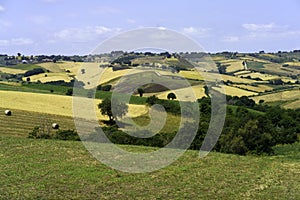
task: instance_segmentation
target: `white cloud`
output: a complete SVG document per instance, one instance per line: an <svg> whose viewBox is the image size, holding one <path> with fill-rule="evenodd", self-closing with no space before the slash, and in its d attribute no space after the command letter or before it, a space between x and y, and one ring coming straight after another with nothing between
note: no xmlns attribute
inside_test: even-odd
<svg viewBox="0 0 300 200"><path fill-rule="evenodd" d="M211 29L209 28L202 28L190 27L186 27L184 28L183 28L182 32L188 35L191 35L199 37L208 37L210 34L209 33Z"/></svg>
<svg viewBox="0 0 300 200"><path fill-rule="evenodd" d="M11 23L9 21L1 20L0 18L0 28L11 26Z"/></svg>
<svg viewBox="0 0 300 200"><path fill-rule="evenodd" d="M0 40L0 46L8 46L9 44L9 40Z"/></svg>
<svg viewBox="0 0 300 200"><path fill-rule="evenodd" d="M276 29L274 28L278 28L279 27L274 24L275 23L263 24L257 24L251 23L249 24L242 24L242 27L249 31L270 31Z"/></svg>
<svg viewBox="0 0 300 200"><path fill-rule="evenodd" d="M0 5L0 12L6 11L5 10L5 8L4 7Z"/></svg>
<svg viewBox="0 0 300 200"><path fill-rule="evenodd" d="M4 40L0 40L0 46L18 45L26 45L35 43L32 41L34 40L32 40L28 38L12 38L14 39Z"/></svg>
<svg viewBox="0 0 300 200"><path fill-rule="evenodd" d="M94 27L89 26L88 27L82 28L68 28L60 31L54 34L54 37L59 39L68 40L74 40L83 42L92 40L100 36L107 36L115 34L121 31L121 29L119 28L110 28L102 26L92 26Z"/></svg>
<svg viewBox="0 0 300 200"><path fill-rule="evenodd" d="M223 38L222 41L225 42L237 42L241 39L239 37L235 36L227 36Z"/></svg>
<svg viewBox="0 0 300 200"><path fill-rule="evenodd" d="M129 24L135 24L137 22L133 19L128 19L125 21Z"/></svg>

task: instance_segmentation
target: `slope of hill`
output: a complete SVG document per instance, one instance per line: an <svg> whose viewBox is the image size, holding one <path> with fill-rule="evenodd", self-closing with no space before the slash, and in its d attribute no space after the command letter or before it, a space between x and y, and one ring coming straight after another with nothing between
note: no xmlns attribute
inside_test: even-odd
<svg viewBox="0 0 300 200"><path fill-rule="evenodd" d="M298 191L300 186L299 172L300 168L299 157L299 152L289 150L290 146L278 147L279 156L265 157L227 155L218 153L211 153L203 159L198 158L198 151L188 151L178 160L166 168L149 173L135 174L123 173L110 168L102 164L90 155L80 142L76 142L49 140L37 140L0 136L0 177L0 199L7 199L117 199L219 199L299 199L300 195ZM135 152L147 152L155 150L154 148L126 146L119 146L124 149ZM291 149L300 148L298 143Z"/></svg>

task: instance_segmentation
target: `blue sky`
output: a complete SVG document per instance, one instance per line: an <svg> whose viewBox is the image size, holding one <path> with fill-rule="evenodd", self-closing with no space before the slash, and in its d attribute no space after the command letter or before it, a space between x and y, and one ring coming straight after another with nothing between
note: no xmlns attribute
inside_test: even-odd
<svg viewBox="0 0 300 200"><path fill-rule="evenodd" d="M232 51L245 52L256 52L263 50L270 52L276 52L280 50L287 50L300 49L300 1L294 0L284 0L280 1L268 0L252 0L247 2L236 0L160 0L143 1L129 0L108 1L103 0L28 0L0 0L0 54L7 54L14 55L20 52L25 55L48 54L63 54L67 55L80 54L87 54L91 51L102 41L119 33L141 27L163 27L177 31L190 37L199 43L208 52Z"/></svg>

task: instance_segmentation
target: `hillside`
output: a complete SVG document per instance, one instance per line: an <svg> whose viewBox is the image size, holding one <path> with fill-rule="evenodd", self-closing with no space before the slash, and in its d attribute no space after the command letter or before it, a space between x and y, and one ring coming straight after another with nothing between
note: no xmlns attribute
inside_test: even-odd
<svg viewBox="0 0 300 200"><path fill-rule="evenodd" d="M296 122L299 117L296 110L287 110L267 106L274 105L295 109L300 108L299 62L298 53L256 54L234 54L225 52L210 55L221 73L223 85L215 79L216 72L204 70L196 71L179 55L130 54L114 62L109 55L86 62L74 62L62 60L40 62L28 64L7 64L0 66L0 166L0 194L0 199L155 199L300 199L299 191L300 185L300 156L299 127ZM72 85L75 79L84 76L95 75L105 68L98 83L94 101L96 114L100 124L115 141L118 146L126 151L143 153L157 150L159 146L170 140L178 130L181 120L179 104L178 100L185 101L193 101L192 95L186 88L191 87L196 96L201 114L200 127L190 149L199 149L209 124L210 116L210 99L206 97L204 86L208 84L211 90L225 92L226 95L237 96L227 98L227 112L224 130L215 149L220 152L226 152L231 154L212 152L203 159L199 159L199 151L188 150L184 155L167 167L150 173L136 174L124 173L108 167L97 160L87 151L81 142L52 139L28 139L28 133L38 126L55 134L57 130L51 128L51 123L59 123L60 130L75 129L72 109ZM97 106L104 98L110 98L118 83L126 91L130 91L129 87L138 80L145 81L140 87L146 92L140 98L136 90L130 101L128 112L125 117L132 117L134 122L143 127L150 123L148 97L154 95L158 97L153 103L162 103L168 112L166 122L161 130L155 136L157 140L140 140L123 135L124 128L135 129L130 122L119 129L107 124L108 117L101 114ZM154 83L161 79L165 80L160 83L171 85L177 96L176 100L168 101L167 96L171 91L166 87ZM80 91L88 93L93 86L84 80ZM199 63L197 55L191 53L186 56ZM11 109L12 115L7 117L4 113L5 109ZM24 76L37 71L42 73ZM281 141L292 144L281 145Z"/></svg>
<svg viewBox="0 0 300 200"><path fill-rule="evenodd" d="M203 159L198 158L198 151L189 151L171 165L163 169L149 173L139 174L123 173L112 169L102 164L90 155L80 142L75 142L48 140L35 140L0 136L0 177L0 199L7 199L117 199L147 199L151 198L160 199L300 199L298 190L300 186L299 172L300 168L299 158L299 151L290 151L288 146L278 147L278 155L269 157L240 156L212 153ZM119 146L124 149L136 152L146 152L154 149L143 147ZM299 144L293 148L299 148Z"/></svg>
<svg viewBox="0 0 300 200"><path fill-rule="evenodd" d="M120 80L126 81L131 84L131 80L154 73L165 80L171 77L180 82L181 77L185 79L194 87L197 98L205 96L204 91L202 87L206 84L212 84L211 90L224 91L227 95L238 96L247 96L252 97L256 101L268 99L265 103L270 105L275 102L282 101L281 105L287 108L298 108L295 103L298 99L291 101L287 98L268 98L268 95L281 96L282 91L295 91L300 88L299 82L300 70L300 52L290 52L266 53L262 52L258 53L239 53L225 52L213 54L193 53L170 54L166 53L155 54L151 53L126 53L116 58L111 55L96 56L92 59L85 61L85 56L81 60L77 57L75 59L86 62L64 61L64 60L52 62L40 62L29 64L18 64L14 65L6 63L0 64L0 81L6 83L7 81L25 84L25 82L34 83L43 83L63 85L68 85L75 78L83 78L92 80L96 80L92 75L100 75L101 70L105 69L102 74L98 84L103 86L110 85L112 91ZM165 99L169 92L157 85L145 85L145 96L149 96L155 94L160 98ZM215 62L225 86L216 81L216 73L200 67L210 58ZM174 92L183 97L181 100L190 100L183 92L186 86L180 86L180 84L176 87ZM44 70L44 73L24 77L22 74L39 67ZM88 80L83 82L85 88L92 88ZM199 71L194 70L191 64L200 66ZM147 76L145 80L149 79L153 75ZM175 85L170 80L168 84ZM94 58L98 62L92 62ZM205 81L203 77L207 77Z"/></svg>

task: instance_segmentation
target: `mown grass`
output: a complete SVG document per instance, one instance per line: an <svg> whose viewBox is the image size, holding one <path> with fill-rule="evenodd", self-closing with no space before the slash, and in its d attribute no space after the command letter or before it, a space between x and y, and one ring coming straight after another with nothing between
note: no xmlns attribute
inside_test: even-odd
<svg viewBox="0 0 300 200"><path fill-rule="evenodd" d="M166 122L164 126L160 132L163 133L173 133L178 131L181 121L181 116L176 115L169 113L167 115ZM133 118L133 121L140 126L145 126L149 124L151 119L150 118L148 114L146 114L135 118ZM155 120L154 118L153 120Z"/></svg>
<svg viewBox="0 0 300 200"><path fill-rule="evenodd" d="M250 69L261 69L265 68L264 65L266 63L254 61L247 61L247 67Z"/></svg>
<svg viewBox="0 0 300 200"><path fill-rule="evenodd" d="M299 199L300 178L299 174L300 166L299 159L290 159L295 156L299 156L299 152L290 153L285 150L286 155L281 155L269 157L241 156L211 153L203 159L198 158L198 151L188 151L178 160L166 168L149 173L137 174L124 173L112 169L102 164L90 155L80 142L49 140L35 140L23 138L0 136L0 177L0 199L7 199ZM144 152L154 149L145 147L121 146L123 149Z"/></svg>
<svg viewBox="0 0 300 200"><path fill-rule="evenodd" d="M27 137L29 132L32 131L35 126L47 127L51 127L52 123L57 123L59 124L61 129L75 129L74 121L72 117L63 116L59 115L53 115L44 113L24 111L22 110L15 110L15 108L12 112L12 116L8 116L4 115L4 108L0 108L0 120L1 124L0 129L0 135L14 136L21 137ZM52 134L55 130L51 128L50 128Z"/></svg>

